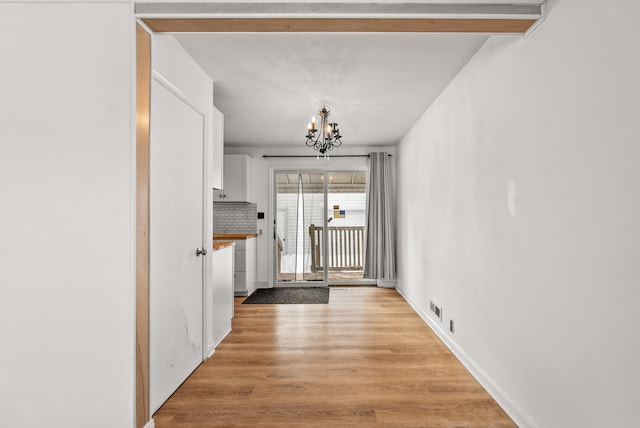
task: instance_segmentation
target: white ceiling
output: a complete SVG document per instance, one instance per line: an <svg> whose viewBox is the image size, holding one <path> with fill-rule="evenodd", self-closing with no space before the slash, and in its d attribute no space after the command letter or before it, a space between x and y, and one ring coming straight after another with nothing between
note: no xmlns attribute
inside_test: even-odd
<svg viewBox="0 0 640 428"><path fill-rule="evenodd" d="M325 103L330 106L333 120L339 124L345 146L393 145L398 142L446 86L489 37L485 34L445 33L184 33L175 35L178 40L214 80L214 103L225 115L225 146L297 146L303 144L308 121ZM253 0L228 10L216 3L137 4L140 13L232 13L242 11L266 12L254 6L262 1ZM512 0L449 0L440 4L492 4L509 4ZM331 8L326 1L319 4L299 3L302 12L315 7ZM361 1L351 0L336 6L336 11L348 12L350 5ZM399 5L405 9L437 1L423 0L419 3ZM402 0L383 0L371 5L378 7L384 3L398 3ZM544 0L519 0L519 4L539 4ZM269 7L274 7L293 0L286 0L280 3L271 3ZM459 10L472 10L461 5Z"/></svg>
<svg viewBox="0 0 640 428"><path fill-rule="evenodd" d="M359 146L396 144L450 81L486 40L488 36L475 34L329 33L214 33L176 35L177 39L214 80L214 103L225 115L225 144L231 146L251 145L297 145L303 143L308 120L325 102L330 106L333 120L339 124L345 145Z"/></svg>

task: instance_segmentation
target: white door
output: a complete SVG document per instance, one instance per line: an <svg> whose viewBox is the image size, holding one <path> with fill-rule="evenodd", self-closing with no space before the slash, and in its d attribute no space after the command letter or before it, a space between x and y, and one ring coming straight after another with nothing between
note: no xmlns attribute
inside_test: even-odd
<svg viewBox="0 0 640 428"><path fill-rule="evenodd" d="M196 250L203 247L203 184L204 117L182 98L159 82L153 80L151 92L150 133L150 365L150 407L153 414L203 360L203 255L197 256Z"/></svg>

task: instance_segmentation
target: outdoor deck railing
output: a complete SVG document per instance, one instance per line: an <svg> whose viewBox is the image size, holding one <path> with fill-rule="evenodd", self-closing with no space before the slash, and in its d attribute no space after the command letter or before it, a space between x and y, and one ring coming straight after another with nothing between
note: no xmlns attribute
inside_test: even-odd
<svg viewBox="0 0 640 428"><path fill-rule="evenodd" d="M324 227L320 227L310 224L309 231L311 242L311 268L312 272L322 271L326 267L330 271L352 271L363 270L364 250L364 226L356 226L328 227L327 234L327 263L323 263L324 241Z"/></svg>

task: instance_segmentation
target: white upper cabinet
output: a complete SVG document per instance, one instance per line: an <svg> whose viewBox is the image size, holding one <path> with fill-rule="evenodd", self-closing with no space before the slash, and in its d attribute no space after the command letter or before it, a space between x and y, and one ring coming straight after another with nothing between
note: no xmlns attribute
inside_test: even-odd
<svg viewBox="0 0 640 428"><path fill-rule="evenodd" d="M213 172L211 180L211 186L215 189L222 189L223 185L224 139L224 115L217 108L213 107L213 146L212 150ZM218 195L219 192L214 192L214 195Z"/></svg>
<svg viewBox="0 0 640 428"><path fill-rule="evenodd" d="M224 158L223 190L217 192L217 198L214 197L214 201L235 202L244 202L249 201L249 188L248 169L249 157L246 155L225 155Z"/></svg>

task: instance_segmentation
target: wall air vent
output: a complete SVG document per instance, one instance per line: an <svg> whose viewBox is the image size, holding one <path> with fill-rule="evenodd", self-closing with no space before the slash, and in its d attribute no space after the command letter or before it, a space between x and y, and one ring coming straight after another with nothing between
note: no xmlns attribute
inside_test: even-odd
<svg viewBox="0 0 640 428"><path fill-rule="evenodd" d="M434 313L436 317L440 319L441 323L442 321L442 308L434 303L434 302L430 300L429 306L430 304L430 310Z"/></svg>

